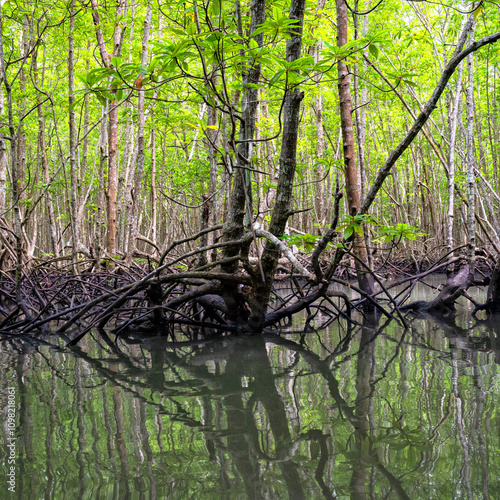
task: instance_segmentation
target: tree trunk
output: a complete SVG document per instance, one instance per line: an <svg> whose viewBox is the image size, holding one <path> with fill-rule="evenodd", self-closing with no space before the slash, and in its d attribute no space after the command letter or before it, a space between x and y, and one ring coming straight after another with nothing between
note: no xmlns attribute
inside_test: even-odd
<svg viewBox="0 0 500 500"><path fill-rule="evenodd" d="M144 169L145 147L145 95L143 90L139 90L137 101L138 124L137 141L137 160L135 170L135 174L134 185L132 193L132 206L127 218L128 232L128 246L125 250L127 263L130 263L133 252L136 246L136 240L138 233L138 216L142 185L142 181ZM149 37L151 24L152 10L151 6L148 6L144 25L142 44L141 67L147 67Z"/></svg>
<svg viewBox="0 0 500 500"><path fill-rule="evenodd" d="M344 156L346 191L349 214L355 217L361 206L361 193L356 163L352 115L352 101L350 87L350 74L345 61L341 59L338 63L338 84L340 111ZM356 258L356 269L360 290L371 295L374 291L374 283L373 278L367 270L368 264L368 255L364 238L355 233L353 251ZM337 18L337 44L340 49L347 43L348 29L348 10L344 0L336 0Z"/></svg>
<svg viewBox="0 0 500 500"><path fill-rule="evenodd" d="M14 121L14 117L12 95L12 87L9 81L7 73L3 41L4 40L2 7L0 3L0 67L7 100L8 128L10 137L11 159L12 193L12 205L14 233L16 241L16 263L15 270L16 300L19 304L23 304L23 299L20 286L23 267L22 223L20 207L19 201L21 189L21 182L18 176L18 159L19 147L18 147L20 123L16 131Z"/></svg>
<svg viewBox="0 0 500 500"><path fill-rule="evenodd" d="M208 128L207 132L208 146L208 152L210 169L209 178L209 198L206 202L210 219L207 226L219 224L219 219L217 199L218 198L217 191L218 167L219 150L221 138L220 126L218 116L218 109L214 106L210 106L208 113ZM212 69L214 76L212 77L214 88L217 83L218 76L215 72L217 67L214 65ZM208 243L213 245L215 235L211 232L208 236ZM217 251L214 250L211 258L214 262L217 257Z"/></svg>
<svg viewBox="0 0 500 500"><path fill-rule="evenodd" d="M321 74L317 74L314 78L316 86L316 94L314 98L315 127L316 129L316 156L313 161L315 168L315 196L313 196L317 221L320 226L322 231L325 224L325 205L324 201L325 195L329 194L324 188L323 182L324 168L324 156L326 147L324 134L323 105L323 94L320 88ZM318 40L318 43L311 47L310 52L316 64L320 61L321 56L322 42ZM326 5L326 0L318 0L316 8L316 14L318 17Z"/></svg>
<svg viewBox="0 0 500 500"><path fill-rule="evenodd" d="M109 103L108 124L108 176L107 199L107 250L108 256L112 258L116 253L116 223L117 189L118 176L117 161L118 121L118 106L116 101ZM96 0L91 0L92 11L92 16L95 27L96 36L103 65L108 68L112 66L111 59L120 55L122 43L122 28L120 19L124 13L126 0L118 0L116 6L116 13L117 21L115 27L113 38L113 49L111 55L107 50L103 33L99 26L101 22L97 6ZM116 90L110 92L116 94Z"/></svg>
<svg viewBox="0 0 500 500"><path fill-rule="evenodd" d="M8 157L7 152L7 143L4 134L0 134L0 217L3 217L6 207L7 176ZM0 90L0 117L3 117L4 113L4 101L3 90Z"/></svg>
<svg viewBox="0 0 500 500"><path fill-rule="evenodd" d="M457 81L455 93L451 112L450 123L450 143L448 169L448 195L447 226L447 244L448 252L450 252L454 246L453 234L454 220L454 206L455 200L454 196L455 188L455 150L457 126L460 106L460 101L462 85L462 80L463 66L461 63L458 68Z"/></svg>
<svg viewBox="0 0 500 500"><path fill-rule="evenodd" d="M360 92L359 83L359 62L355 62L354 67L354 82L355 104L356 133L359 168L358 174L362 200L366 194L367 179L368 175L367 171L366 150L366 106L368 102L367 98L368 90L365 83ZM373 267L373 258L371 248L372 246L369 231L364 231L364 239L367 250L367 257L370 268ZM353 17L355 30L355 38L359 38L359 17L357 13L353 13ZM364 21L363 32L364 35L368 30L368 15L363 16ZM367 62L363 57L363 70L366 71ZM355 0L355 10L358 11L358 0ZM365 49L365 56L367 52Z"/></svg>
<svg viewBox="0 0 500 500"><path fill-rule="evenodd" d="M466 139L467 161L468 169L467 173L468 185L468 220L467 224L468 232L468 239L467 250L470 279L472 281L475 269L475 248L476 244L475 225L475 193L476 189L475 174L476 161L474 147L474 87L473 64L473 55L472 53L467 56L468 86L467 85L466 102L467 130ZM470 42L474 43L474 20L470 30Z"/></svg>
<svg viewBox="0 0 500 500"><path fill-rule="evenodd" d="M272 214L269 231L272 235L278 238L282 237L290 214L296 168L296 155L301 103L305 95L298 87L291 86L286 91L283 109L283 122L282 143L279 161L279 173L275 204ZM280 253L275 244L267 239L261 259L261 270L263 275L261 280L259 273L255 272L249 302L251 310L249 321L249 326L252 331L257 332L261 331L264 324L276 267ZM305 9L305 0L291 0L289 19L297 21L290 30L290 36L286 44L286 60L290 63L298 59L301 55L303 22Z"/></svg>
<svg viewBox="0 0 500 500"><path fill-rule="evenodd" d="M238 146L233 139L231 146L235 152L235 162L233 170L233 182L224 231L224 237L226 241L237 240L241 239L244 233L245 206L247 210L247 223L251 223L251 195L250 172L246 169L250 166L255 128L255 122L258 103L258 91L256 87L259 81L261 73L261 66L256 60L250 60L243 79L243 86L245 90L242 105L241 121ZM233 286L227 286L223 292L223 296L230 312L230 316L234 321L239 317L241 304L237 289ZM265 0L252 0L250 6L251 20L250 31L251 35L265 20ZM246 254L249 248L241 249L236 246L225 249L223 253L224 258L234 257L241 251ZM223 266L224 272L235 272L239 263L235 262ZM263 33L252 37L259 47L263 45Z"/></svg>
<svg viewBox="0 0 500 500"><path fill-rule="evenodd" d="M68 77L69 87L68 91L69 97L68 101L69 109L68 117L69 121L69 145L70 167L70 214L72 237L72 251L73 269L76 275L78 273L77 256L79 249L80 241L79 226L77 221L78 215L78 186L79 182L77 168L76 128L74 107L75 105L74 64L74 36L75 22L74 1L72 1L70 11L70 28L68 38Z"/></svg>
<svg viewBox="0 0 500 500"><path fill-rule="evenodd" d="M38 152L44 182L47 186L50 182L50 174L46 147L45 126L45 122L43 106L39 98L38 100L39 104L37 109L38 119ZM60 256L58 240L57 224L54 210L52 194L49 189L45 194L46 208L49 221L50 240L51 244L51 251L56 259ZM37 63L38 50L33 55L33 65L32 63L34 81L37 87L43 84L43 77L44 71L42 71L42 81L40 82Z"/></svg>
<svg viewBox="0 0 500 500"><path fill-rule="evenodd" d="M157 200L156 177L156 149L155 130L154 126L151 130L151 197L151 233L150 238L156 245L157 233Z"/></svg>

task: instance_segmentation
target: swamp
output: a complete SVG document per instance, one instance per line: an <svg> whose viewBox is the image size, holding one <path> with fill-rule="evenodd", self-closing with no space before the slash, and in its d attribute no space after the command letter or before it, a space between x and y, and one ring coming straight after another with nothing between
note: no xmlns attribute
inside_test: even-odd
<svg viewBox="0 0 500 500"><path fill-rule="evenodd" d="M500 3L493 0L454 2L422 0L63 0L0 0L0 497L24 499L192 499L489 499L500 498L500 418L498 414L500 345Z"/></svg>

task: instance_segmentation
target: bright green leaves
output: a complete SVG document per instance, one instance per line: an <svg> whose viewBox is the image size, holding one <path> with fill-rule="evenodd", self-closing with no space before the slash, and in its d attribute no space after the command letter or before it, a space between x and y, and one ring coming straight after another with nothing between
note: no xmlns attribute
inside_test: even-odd
<svg viewBox="0 0 500 500"><path fill-rule="evenodd" d="M385 242L393 242L395 246L400 243L403 239L413 241L422 236L426 235L417 228L405 223L400 223L393 226L386 226L379 224L375 218L367 214L352 216L348 215L341 221L336 230L342 233L344 242L337 242L337 247L345 247L345 241L349 240L355 235L362 237L364 233L363 229L365 225L370 225L379 229L373 241L378 243ZM295 245L301 252L309 252L313 250L321 237L306 233L304 234L284 235L281 239L287 242L288 246Z"/></svg>
<svg viewBox="0 0 500 500"><path fill-rule="evenodd" d="M400 243L404 239L413 241L418 238L427 235L417 228L405 223L399 223L393 226L386 226L382 225L372 216L364 214L353 216L346 216L341 222L337 228L338 231L343 230L343 234L344 240L348 240L355 234L363 236L363 225L370 224L378 229L374 242L392 242L396 244Z"/></svg>
<svg viewBox="0 0 500 500"><path fill-rule="evenodd" d="M331 64L343 59L355 59L358 53L363 51L367 48L372 56L377 59L379 56L379 50L378 45L385 43L387 34L386 31L380 31L348 42L340 48L324 39L323 43L327 49L323 51L323 64L327 63Z"/></svg>
<svg viewBox="0 0 500 500"><path fill-rule="evenodd" d="M256 29L252 35L255 36L262 33L269 36L272 40L278 37L282 37L286 39L290 39L294 31L294 26L299 22L295 19L289 19L288 15L283 13L283 10L278 6L273 6L271 16L268 17L265 22Z"/></svg>
<svg viewBox="0 0 500 500"><path fill-rule="evenodd" d="M291 62L289 62L284 59L273 54L269 54L273 61L273 62L270 66L275 68L278 67L280 68L270 79L268 83L268 87L283 85L283 79L288 85L293 86L301 83L303 79L316 72L316 66L313 57L308 54L306 54Z"/></svg>
<svg viewBox="0 0 500 500"><path fill-rule="evenodd" d="M381 227L379 233L374 241L383 242L387 242L394 241L397 245L401 240L406 239L412 241L416 240L418 236L419 237L425 236L427 234L422 232L417 228L408 224L404 223L400 223L393 226L389 226Z"/></svg>
<svg viewBox="0 0 500 500"><path fill-rule="evenodd" d="M372 43L371 42L368 48L371 55L376 59L378 59L379 54L379 50L376 44Z"/></svg>
<svg viewBox="0 0 500 500"><path fill-rule="evenodd" d="M478 5L478 6L473 13L475 21L479 15L483 12L484 8L484 6L482 2Z"/></svg>
<svg viewBox="0 0 500 500"><path fill-rule="evenodd" d="M191 38L184 38L168 43L156 44L155 57L156 64L160 61L163 63L159 67L159 71L164 79L168 79L175 72L179 70L186 72L189 70L189 62L194 59L197 59L199 54ZM215 33L213 39L216 39Z"/></svg>
<svg viewBox="0 0 500 500"><path fill-rule="evenodd" d="M313 250L318 242L320 237L307 233L303 234L289 235L284 235L281 239L287 242L288 245L291 246L295 245L301 252L309 252Z"/></svg>
<svg viewBox="0 0 500 500"><path fill-rule="evenodd" d="M281 77L285 74L286 70L285 69L281 69L270 79L268 83L269 87L271 87L275 85Z"/></svg>
<svg viewBox="0 0 500 500"><path fill-rule="evenodd" d="M364 235L363 234L363 224L370 223L376 224L376 220L371 216L367 214L362 214L354 216L347 215L341 222L337 228L337 231L343 231L343 236L345 240L347 240L352 237L354 233L360 236Z"/></svg>
<svg viewBox="0 0 500 500"><path fill-rule="evenodd" d="M386 71L387 76L395 81L395 87L397 88L401 83L405 83L412 87L419 87L412 79L420 75L418 73L414 72L403 71L399 73L389 72L391 71Z"/></svg>
<svg viewBox="0 0 500 500"><path fill-rule="evenodd" d="M121 59L116 57L111 59L112 67L96 68L85 74L76 76L84 85L89 90L96 96L100 103L104 105L107 100L111 102L122 100L125 96L125 92L135 87L140 89L144 82L154 78L153 75L154 67L143 67L139 65L128 63L120 65ZM140 87L136 87L139 80L140 82Z"/></svg>

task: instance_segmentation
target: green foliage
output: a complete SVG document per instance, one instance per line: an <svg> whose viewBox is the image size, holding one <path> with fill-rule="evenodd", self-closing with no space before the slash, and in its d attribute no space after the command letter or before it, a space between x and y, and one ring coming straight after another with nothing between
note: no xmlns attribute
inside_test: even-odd
<svg viewBox="0 0 500 500"><path fill-rule="evenodd" d="M426 236L426 233L422 232L417 228L405 223L399 223L394 226L381 226L378 234L374 241L383 242L388 242L392 241L398 244L402 239L406 239L412 241L416 240L419 237Z"/></svg>
<svg viewBox="0 0 500 500"><path fill-rule="evenodd" d="M372 224L377 224L376 220L371 216L367 214L359 214L361 215L352 216L348 215L342 220L337 228L337 231L343 231L343 236L345 240L350 239L354 234L363 235L363 224L371 223Z"/></svg>
<svg viewBox="0 0 500 500"><path fill-rule="evenodd" d="M343 236L345 240L349 240L355 234L363 236L363 225L369 224L378 229L378 232L373 242L388 242L392 241L397 244L404 239L414 241L419 237L426 236L426 233L422 232L417 228L406 223L399 223L393 226L382 225L378 220L371 216L366 214L352 216L346 216L341 222L337 228L338 231L343 230Z"/></svg>
<svg viewBox="0 0 500 500"><path fill-rule="evenodd" d="M319 236L315 236L311 234L308 233L304 234L284 235L281 239L287 242L288 246L295 246L302 252L309 252L313 250L317 244L320 238Z"/></svg>

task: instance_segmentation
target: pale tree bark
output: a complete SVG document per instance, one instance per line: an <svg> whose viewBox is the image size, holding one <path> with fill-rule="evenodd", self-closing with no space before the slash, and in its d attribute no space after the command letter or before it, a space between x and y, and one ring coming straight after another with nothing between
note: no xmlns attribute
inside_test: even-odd
<svg viewBox="0 0 500 500"><path fill-rule="evenodd" d="M352 101L350 87L351 77L344 59L338 62L338 86L341 124L343 144L346 192L349 214L355 217L361 206L361 191L357 172L352 115ZM360 289L368 294L372 294L374 290L374 283L372 275L367 270L368 264L368 255L364 238L355 233L354 238L353 252L356 257L356 271ZM348 42L348 10L344 0L336 0L337 22L337 44L340 49Z"/></svg>
<svg viewBox="0 0 500 500"><path fill-rule="evenodd" d="M122 165L123 189L123 195L121 199L118 195L118 201L121 206L118 211L124 214L122 218L122 224L121 228L123 247L125 259L129 261L130 243L129 233L130 215L132 211L133 203L133 193L135 176L134 175L137 162L137 146L134 135L135 133L135 124L132 119L133 116L131 112L127 115L124 150ZM124 104L132 111L133 107L130 103Z"/></svg>
<svg viewBox="0 0 500 500"><path fill-rule="evenodd" d="M189 162L193 159L196 149L197 143L198 145L199 128L196 128L193 139L191 147L189 154L187 158L187 162ZM204 118L205 113L207 109L207 105L204 101L203 103L198 116L198 122L201 122Z"/></svg>
<svg viewBox="0 0 500 500"><path fill-rule="evenodd" d="M145 95L143 90L139 89L137 101L138 124L137 141L137 159L135 167L134 185L131 198L132 202L131 209L128 214L127 222L128 228L128 245L125 249L127 263L131 263L132 254L136 246L136 240L138 233L138 216L144 168L145 150ZM151 26L152 8L148 4L144 25L142 43L141 68L147 66L148 54L148 46Z"/></svg>
<svg viewBox="0 0 500 500"><path fill-rule="evenodd" d="M44 182L47 186L51 182L46 147L45 121L44 117L43 104L38 97L39 104L37 109L38 117L38 155ZM60 256L58 237L57 224L54 209L52 194L49 189L45 195L46 209L49 221L49 225L51 250L56 259ZM43 86L44 74L44 70L42 70L42 77L40 81L37 61L38 51L34 51L32 67L34 81L37 87Z"/></svg>
<svg viewBox="0 0 500 500"><path fill-rule="evenodd" d="M27 58L29 51L30 38L29 34L30 28L28 15L24 15L23 24L21 48L21 56L24 61L21 66L19 73L19 77L20 89L23 97L18 102L19 108L17 112L19 117L23 117L27 111L26 98L26 80L27 80L25 67L27 62ZM22 120L20 120L18 128L16 163L16 175L17 179L20 184L18 194L20 200L24 198L24 192L26 159L26 133ZM23 210L19 207L21 220L23 219ZM24 220L23 225L27 222Z"/></svg>
<svg viewBox="0 0 500 500"><path fill-rule="evenodd" d="M134 135L135 131L135 125L133 109L134 109L132 102L126 101L123 105L127 111L126 123L124 133L124 143L122 150L121 170L118 183L119 188L117 201L118 225L117 231L121 242L125 260L127 260L127 255L129 247L128 218L132 205L132 194L134 179L133 173L135 170L137 152ZM136 2L131 4L131 18L128 30L129 37L128 48L128 64L132 63L133 59L133 54L135 31Z"/></svg>
<svg viewBox="0 0 500 500"><path fill-rule="evenodd" d="M105 192L103 189L99 189L97 195L97 212L96 216L97 224L95 224L96 236L95 240L96 242L95 253L96 259L99 263L104 252L104 234L103 229L105 225ZM108 128L106 124L105 116L108 115L109 102L102 108L102 113L103 117L100 128L100 133L98 146L99 160L99 179L105 179L105 168L108 160L107 145L109 144L108 135Z"/></svg>
<svg viewBox="0 0 500 500"><path fill-rule="evenodd" d="M0 218L4 217L6 206L7 175L8 158L7 151L7 141L4 134L0 134ZM4 95L3 90L4 89L0 88L0 118L3 122L4 112ZM0 75L0 80L3 80L3 75Z"/></svg>
<svg viewBox="0 0 500 500"><path fill-rule="evenodd" d="M20 305L22 302L21 290L20 286L23 265L22 222L19 203L20 187L17 168L18 140L20 127L15 128L12 95L12 87L7 74L3 40L4 40L2 7L0 3L0 66L7 102L8 124L9 135L11 156L10 160L12 185L12 206L14 234L16 241L15 249L16 259L15 273L16 293L16 300Z"/></svg>
<svg viewBox="0 0 500 500"><path fill-rule="evenodd" d="M496 84L497 80L496 76L497 70L494 66L486 72L486 94L488 133L488 140L491 153L494 184L496 184L498 177L498 161L497 152L499 140L498 116L497 115L497 98L490 99L490 71L493 71L492 86L492 95L496 97ZM490 51L488 51L487 63L487 67L490 68Z"/></svg>
<svg viewBox="0 0 500 500"><path fill-rule="evenodd" d="M220 126L218 116L218 109L214 106L210 106L208 112L208 127L207 131L208 149L208 155L210 172L209 177L209 196L206 202L209 218L208 224L213 226L219 223L219 219L217 199L218 160L219 156L219 151L221 140ZM215 64L212 69L212 83L215 88L218 81ZM208 234L208 244L214 244L214 233ZM215 249L212 255L212 260L216 260L217 256Z"/></svg>
<svg viewBox="0 0 500 500"><path fill-rule="evenodd" d="M0 133L0 222L3 226L5 222L5 218L7 211L6 201L7 197L7 176L8 164L7 143L9 136ZM4 101L3 82L3 70L0 76L0 121L6 121L4 117L5 110L4 105ZM9 241L9 236L12 236L6 231L1 230L0 228L2 239L6 239L5 246L2 244L0 253L2 262L3 260L4 253L7 252L9 247L12 248Z"/></svg>
<svg viewBox="0 0 500 500"><path fill-rule="evenodd" d="M274 140L269 140L264 143L269 184L269 188L263 194L262 212L266 212L272 209L276 193L276 190L274 186L277 182L278 178L278 171L275 167L275 158L277 154L275 142ZM269 114L269 107L268 102L265 100L261 102L261 115L265 120L268 124L270 119Z"/></svg>
<svg viewBox="0 0 500 500"><path fill-rule="evenodd" d="M453 232L454 224L454 209L455 199L454 195L455 191L455 156L456 136L460 105L461 92L462 88L462 80L463 66L461 63L458 67L456 88L452 106L450 121L450 141L448 167L448 198L447 221L447 244L448 252L451 252L454 246Z"/></svg>
<svg viewBox="0 0 500 500"><path fill-rule="evenodd" d="M88 140L90 113L89 98L89 94L87 91L84 96L83 103L84 110L83 115L83 133L84 137L82 142L81 153L81 160L79 166L79 171L78 175L79 179L84 179L87 171L88 163L88 146L89 138ZM84 228L84 213L86 202L90 194L91 185L90 183L86 195L80 197L82 198L78 206L77 219L80 228ZM90 257L90 249L86 247L91 247L91 241L86 241L84 244L82 232L80 233L81 237L80 241L86 252ZM90 70L90 59L87 59L86 64L86 68L87 74ZM88 40L87 49L88 54L90 52L91 44ZM94 172L91 176L94 177Z"/></svg>
<svg viewBox="0 0 500 500"><path fill-rule="evenodd" d="M476 234L475 221L475 200L476 186L475 175L476 161L474 147L474 92L473 55L472 53L467 56L467 62L468 82L466 94L466 111L467 123L466 146L466 151L468 171L467 170L468 188L468 220L467 224L468 232L468 243L467 250L469 269L469 275L472 280L474 275L475 261ZM470 31L470 42L474 43L474 19Z"/></svg>
<svg viewBox="0 0 500 500"><path fill-rule="evenodd" d="M157 236L157 199L156 176L156 142L155 127L152 127L151 132L150 144L151 146L151 183L150 187L151 191L151 234L150 238L152 242L156 244Z"/></svg>
<svg viewBox="0 0 500 500"><path fill-rule="evenodd" d="M108 173L107 200L107 252L109 257L113 257L116 252L116 231L117 185L118 179L117 156L118 124L118 106L114 103L110 103L108 117L109 128L108 135L108 155L107 159ZM118 0L116 4L116 18L117 20L113 36L113 49L110 54L106 47L103 33L100 27L101 20L98 11L96 0L91 0L92 14L99 51L103 65L108 68L112 66L111 59L120 55L123 38L123 29L120 18L125 12L126 0ZM113 94L117 91L111 91Z"/></svg>
<svg viewBox="0 0 500 500"><path fill-rule="evenodd" d="M325 216L324 197L325 197L323 180L324 172L324 157L326 146L324 133L323 108L323 94L320 89L321 73L313 77L316 85L316 94L314 98L315 128L316 126L316 158L314 159L315 169L315 182L316 192L314 198L314 203L317 221L322 229L325 224ZM318 43L312 46L310 50L310 54L314 59L315 63L319 62L323 43L319 40ZM327 0L318 0L316 11L316 16L321 16L320 12L324 9Z"/></svg>
<svg viewBox="0 0 500 500"><path fill-rule="evenodd" d="M78 273L77 258L80 242L80 230L78 218L78 187L79 183L77 161L76 133L75 110L75 93L74 70L74 41L75 19L74 0L72 1L70 9L70 25L68 37L68 57L67 61L68 69L68 100L69 110L68 114L69 130L69 149L70 171L70 215L72 238L72 253L73 269L76 275Z"/></svg>
<svg viewBox="0 0 500 500"><path fill-rule="evenodd" d="M150 138L151 144L151 182L152 224L151 238L156 248L160 248L157 242L157 221L158 215L156 178L157 168L156 145L156 127L154 126L155 122L154 106L152 104L151 109L151 121L153 125L151 129L151 134ZM160 14L158 21L158 29L157 36L160 41L163 37L164 21L162 16ZM159 89L156 89L153 95L153 99L158 98ZM164 157L162 159L162 165L165 166ZM138 227L140 227L141 219L138 222Z"/></svg>

